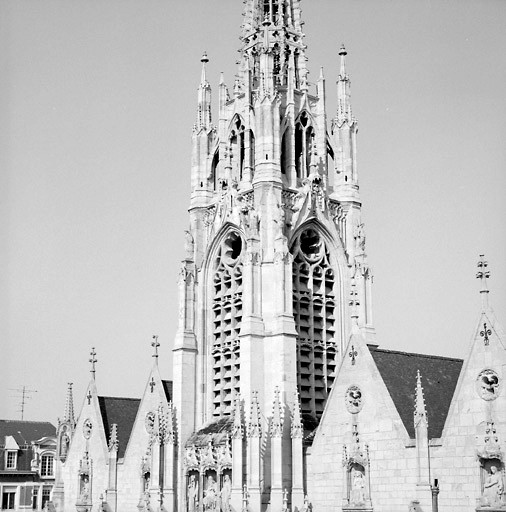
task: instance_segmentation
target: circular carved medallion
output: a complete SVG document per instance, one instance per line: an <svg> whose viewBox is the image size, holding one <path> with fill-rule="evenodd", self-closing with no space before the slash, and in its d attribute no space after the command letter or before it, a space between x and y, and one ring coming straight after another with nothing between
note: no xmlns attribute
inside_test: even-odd
<svg viewBox="0 0 506 512"><path fill-rule="evenodd" d="M153 433L155 425L155 413L151 411L146 414L145 421L145 426L146 430L149 434Z"/></svg>
<svg viewBox="0 0 506 512"><path fill-rule="evenodd" d="M228 234L222 244L222 256L223 260L226 264L230 266L234 266L238 259L242 251L242 240L239 234L233 231Z"/></svg>
<svg viewBox="0 0 506 512"><path fill-rule="evenodd" d="M322 253L322 249L323 245L319 233L313 229L309 228L301 233L300 238L300 247L301 251L306 259L311 262L315 262L320 259Z"/></svg>
<svg viewBox="0 0 506 512"><path fill-rule="evenodd" d="M352 384L347 390L345 396L345 402L348 412L354 414L358 413L362 409L363 403L362 396L362 392L358 386Z"/></svg>
<svg viewBox="0 0 506 512"><path fill-rule="evenodd" d="M499 378L497 374L494 370L488 369L484 369L479 375L476 381L476 388L479 395L482 399L488 401L496 399L499 393L500 387L500 383Z"/></svg>
<svg viewBox="0 0 506 512"><path fill-rule="evenodd" d="M89 418L85 420L83 424L83 435L85 439L90 439L90 438L92 434L93 426L92 422Z"/></svg>

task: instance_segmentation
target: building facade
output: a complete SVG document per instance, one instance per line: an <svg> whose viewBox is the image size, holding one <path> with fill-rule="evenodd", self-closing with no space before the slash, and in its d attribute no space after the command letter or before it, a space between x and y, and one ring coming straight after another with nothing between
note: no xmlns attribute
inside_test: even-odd
<svg viewBox="0 0 506 512"><path fill-rule="evenodd" d="M357 120L353 117L345 47L339 51L336 112L327 118L325 77L322 70L315 85L309 82L300 0L245 0L237 78L229 90L223 77L218 85L218 119L211 120L212 91L206 73L209 58L203 55L196 121L193 131L189 224L179 282L179 324L173 348L173 382L163 381L155 363L141 400L98 397L94 370L78 420L67 412L58 429L58 469L54 503L57 511L127 510L200 512L335 511L391 512L432 509L437 499L440 511L505 510L506 397L502 383L506 375L506 337L489 304L486 284L489 274L484 258L477 264L483 304L466 360L385 350L377 344L372 315L371 272L367 257L356 154Z"/></svg>
<svg viewBox="0 0 506 512"><path fill-rule="evenodd" d="M56 429L52 424L45 422L6 420L0 420L0 474L0 482L1 510L42 510L52 498L54 482L54 461L56 449Z"/></svg>

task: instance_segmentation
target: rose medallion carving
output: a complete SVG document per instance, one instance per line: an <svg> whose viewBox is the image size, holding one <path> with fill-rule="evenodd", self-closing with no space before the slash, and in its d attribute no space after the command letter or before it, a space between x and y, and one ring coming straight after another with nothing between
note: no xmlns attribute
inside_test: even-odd
<svg viewBox="0 0 506 512"><path fill-rule="evenodd" d="M488 401L496 399L499 393L500 389L500 382L499 377L495 371L490 369L484 369L479 375L476 381L476 388L479 395L482 399Z"/></svg>
<svg viewBox="0 0 506 512"><path fill-rule="evenodd" d="M362 409L363 403L362 392L358 386L352 384L347 390L345 396L345 402L347 410L352 414L356 414Z"/></svg>
<svg viewBox="0 0 506 512"><path fill-rule="evenodd" d="M85 420L83 424L83 435L85 439L90 439L90 438L92 434L93 426L92 422L89 418Z"/></svg>

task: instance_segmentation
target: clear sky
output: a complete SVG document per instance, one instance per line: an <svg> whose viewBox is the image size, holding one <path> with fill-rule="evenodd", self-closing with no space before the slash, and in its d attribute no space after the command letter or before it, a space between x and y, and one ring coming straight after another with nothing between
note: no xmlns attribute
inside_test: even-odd
<svg viewBox="0 0 506 512"><path fill-rule="evenodd" d="M151 335L159 334L162 375L170 379L171 347L177 320L177 277L189 202L190 145L202 51L209 52L209 79L216 93L220 70L233 85L243 3L239 0L1 0L0 11L0 418L19 418L15 388L23 385L38 391L27 404L25 419L56 420L63 412L66 382L74 382L78 410L89 378L89 351L93 345L97 352L97 382L100 395L141 397L151 364ZM506 325L506 58L506 1L496 0L302 0L312 81L324 65L330 118L334 111L339 45L346 43L354 112L359 122L358 157L369 260L374 270L374 316L380 347L464 358L479 311L479 284L475 278L477 256L484 251L490 264L491 302L501 322Z"/></svg>

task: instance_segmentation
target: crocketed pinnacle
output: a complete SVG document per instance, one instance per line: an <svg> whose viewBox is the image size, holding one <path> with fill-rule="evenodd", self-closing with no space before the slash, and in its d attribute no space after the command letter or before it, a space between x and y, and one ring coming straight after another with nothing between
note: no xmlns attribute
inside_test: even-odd
<svg viewBox="0 0 506 512"><path fill-rule="evenodd" d="M65 409L63 421L70 424L74 427L76 422L75 421L74 407L73 398L73 393L72 389L73 383L69 382L68 385L66 400L65 405Z"/></svg>
<svg viewBox="0 0 506 512"><path fill-rule="evenodd" d="M342 124L345 120L351 122L352 120L350 81L346 68L346 58L347 52L343 44L339 50L340 62L340 70L337 82L337 94L338 98L337 115L337 120L338 124Z"/></svg>
<svg viewBox="0 0 506 512"><path fill-rule="evenodd" d="M421 375L418 369L417 374L417 380L415 394L415 403L414 420L414 424L415 428L423 421L427 427L428 423L424 396L423 392L423 388L421 384Z"/></svg>

